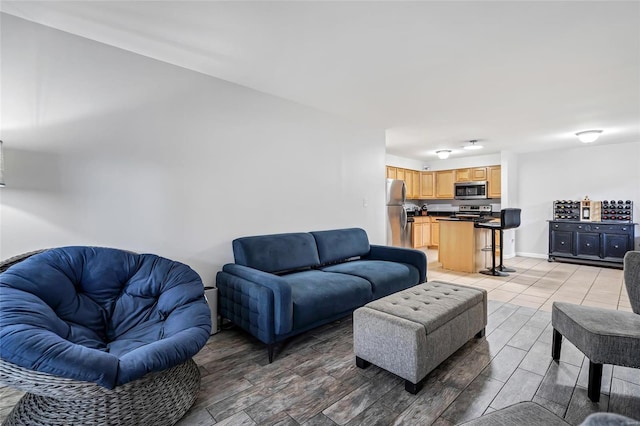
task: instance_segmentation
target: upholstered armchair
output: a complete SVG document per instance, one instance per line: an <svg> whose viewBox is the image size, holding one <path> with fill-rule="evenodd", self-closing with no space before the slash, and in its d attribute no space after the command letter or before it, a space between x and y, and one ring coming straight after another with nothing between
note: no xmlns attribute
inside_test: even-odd
<svg viewBox="0 0 640 426"><path fill-rule="evenodd" d="M588 396L592 402L598 402L600 397L602 369L603 364L609 364L629 367L640 368L640 252L636 251L626 252L623 263L625 284L633 312L627 312L572 304L554 301L552 309L552 325L554 329L552 347L552 357L556 362L560 357L562 337L564 337L574 344L589 360Z"/></svg>

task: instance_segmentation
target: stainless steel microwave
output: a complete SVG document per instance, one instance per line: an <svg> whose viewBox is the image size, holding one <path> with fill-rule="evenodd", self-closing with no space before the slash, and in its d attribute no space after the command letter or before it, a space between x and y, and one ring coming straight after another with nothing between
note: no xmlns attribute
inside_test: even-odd
<svg viewBox="0 0 640 426"><path fill-rule="evenodd" d="M463 182L455 183L455 191L454 198L463 200L476 199L487 199L487 181L475 181L473 182Z"/></svg>

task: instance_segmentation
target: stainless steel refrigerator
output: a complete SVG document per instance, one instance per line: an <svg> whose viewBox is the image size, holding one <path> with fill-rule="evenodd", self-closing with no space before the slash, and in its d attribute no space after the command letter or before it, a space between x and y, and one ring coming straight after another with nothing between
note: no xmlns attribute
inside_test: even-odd
<svg viewBox="0 0 640 426"><path fill-rule="evenodd" d="M411 223L409 223L404 205L406 198L406 188L403 180L386 179L386 198L387 220L387 245L401 247L411 247L411 235L412 231Z"/></svg>

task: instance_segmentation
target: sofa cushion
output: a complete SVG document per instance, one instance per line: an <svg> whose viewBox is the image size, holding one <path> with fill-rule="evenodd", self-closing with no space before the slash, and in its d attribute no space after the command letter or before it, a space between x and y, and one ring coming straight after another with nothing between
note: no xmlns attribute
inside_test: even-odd
<svg viewBox="0 0 640 426"><path fill-rule="evenodd" d="M346 313L369 302L372 298L372 291L370 283L364 279L350 275L311 270L284 275L282 278L287 281L291 288L293 303L293 329L300 329L341 313Z"/></svg>
<svg viewBox="0 0 640 426"><path fill-rule="evenodd" d="M342 273L357 276L366 279L371 283L373 292L373 298L377 299L407 288L414 286L419 282L419 272L417 268L409 264L375 260L356 260L330 266L324 267L321 269L326 272Z"/></svg>
<svg viewBox="0 0 640 426"><path fill-rule="evenodd" d="M278 234L238 238L233 241L233 248L235 263L263 271L274 273L317 266L320 262L314 237L309 233L288 233L284 234Z"/></svg>
<svg viewBox="0 0 640 426"><path fill-rule="evenodd" d="M369 253L370 249L368 238L366 233L363 229L357 228L343 229L311 232L316 241L320 262L324 264L340 261L355 257L363 256Z"/></svg>
<svg viewBox="0 0 640 426"><path fill-rule="evenodd" d="M89 247L67 247L44 251L12 266L0 276L0 358L29 369L82 381L91 381L108 388L134 380L149 372L166 369L188 360L204 346L210 334L210 313L203 295L203 285L198 274L186 265L153 255L139 255L116 249Z"/></svg>

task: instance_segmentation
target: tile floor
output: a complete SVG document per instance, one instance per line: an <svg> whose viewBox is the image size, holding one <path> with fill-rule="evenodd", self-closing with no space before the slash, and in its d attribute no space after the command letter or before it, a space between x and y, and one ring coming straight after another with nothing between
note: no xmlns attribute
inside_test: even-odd
<svg viewBox="0 0 640 426"><path fill-rule="evenodd" d="M428 269L428 281L438 280L481 287L487 290L489 299L542 310L550 313L553 300L562 301L591 306L621 310L631 312L630 302L623 281L623 271L619 269L555 262L549 262L545 259L518 257L504 260L504 265L517 270L506 277L494 277L476 273L465 273L443 270L437 260L437 250L427 248Z"/></svg>

